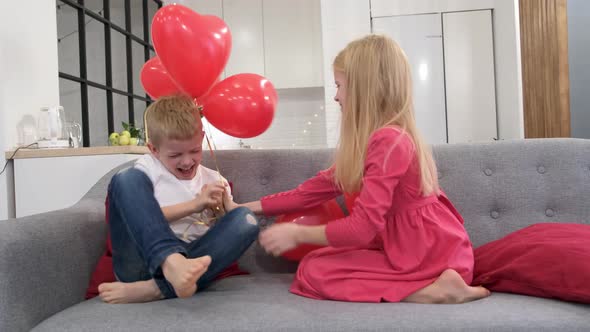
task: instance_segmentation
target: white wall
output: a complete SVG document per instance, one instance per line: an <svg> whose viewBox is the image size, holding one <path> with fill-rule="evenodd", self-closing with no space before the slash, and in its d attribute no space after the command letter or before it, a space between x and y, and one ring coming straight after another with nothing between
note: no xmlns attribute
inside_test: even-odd
<svg viewBox="0 0 590 332"><path fill-rule="evenodd" d="M325 115L324 110L324 93L323 88L299 88L295 89L283 89L277 90L279 100L273 122L268 130L264 133L257 137L243 140L245 144L249 145L253 148L319 148L326 147Z"/></svg>
<svg viewBox="0 0 590 332"><path fill-rule="evenodd" d="M0 220L6 219L10 217L14 216L14 197L13 186L10 186L7 182L13 173L12 168L8 169L4 173L0 175ZM0 133L0 172L6 161L4 153L6 149L4 130L5 121L4 116L4 108L0 108L0 127L2 130ZM0 83L0 102L5 100L4 89L4 83ZM0 55L0 75L4 73L5 69L1 52ZM10 193L8 188L11 188Z"/></svg>
<svg viewBox="0 0 590 332"><path fill-rule="evenodd" d="M256 137L241 140L224 134L208 123L205 118L203 121L206 133L212 139L211 143L218 149L234 149L243 148L262 149L321 148L326 147L326 132L325 128L326 118L324 110L324 88L299 88L295 89L277 89L278 103L272 124L264 133ZM208 148L204 141L204 149Z"/></svg>
<svg viewBox="0 0 590 332"><path fill-rule="evenodd" d="M373 17L404 15L484 9L493 9L494 40L496 72L496 91L499 135L501 139L513 139L524 138L524 125L522 93L519 17L518 0L439 0L435 1L427 0L371 0L371 12Z"/></svg>
<svg viewBox="0 0 590 332"><path fill-rule="evenodd" d="M0 154L0 164L4 164L4 152L16 146L24 140L18 129L23 129L36 120L38 110L43 106L59 105L57 44L55 1L39 1L32 5L27 1L9 1L4 3L0 16L0 44L2 48L0 55L0 68L1 72L0 89ZM2 174L0 178L0 220L9 217L12 209L8 196L12 195L7 185L7 174Z"/></svg>

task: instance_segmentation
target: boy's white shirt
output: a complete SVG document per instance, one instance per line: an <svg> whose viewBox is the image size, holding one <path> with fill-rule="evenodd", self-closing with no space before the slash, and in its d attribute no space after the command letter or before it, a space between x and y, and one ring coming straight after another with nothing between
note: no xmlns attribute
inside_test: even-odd
<svg viewBox="0 0 590 332"><path fill-rule="evenodd" d="M196 174L194 178L190 180L180 180L167 170L161 162L150 153L138 158L135 163L134 167L144 172L150 179L153 185L155 197L161 207L164 207L183 203L195 198L201 192L201 188L206 184L219 183L219 176L217 172L200 165L198 166ZM208 231L209 227L195 222L200 220L205 221L212 217L213 213L209 208L202 212L193 214L168 224L177 237L186 242L191 242L201 237ZM228 193L231 198L231 192L228 186ZM227 181L222 177L223 181ZM186 231L186 239L184 236Z"/></svg>

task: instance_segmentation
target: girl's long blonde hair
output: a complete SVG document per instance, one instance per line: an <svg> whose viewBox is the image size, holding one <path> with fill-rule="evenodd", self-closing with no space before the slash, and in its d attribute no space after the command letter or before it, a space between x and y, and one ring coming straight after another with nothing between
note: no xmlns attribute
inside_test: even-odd
<svg viewBox="0 0 590 332"><path fill-rule="evenodd" d="M403 51L396 42L385 36L369 35L348 44L336 57L333 64L334 70L343 73L346 80L346 97L343 105L340 138L336 151L334 176L336 182L345 193L358 192L361 186L368 141L372 133L385 126L397 125L413 139L418 160L421 180L421 190L423 195L438 194L439 190L435 163L430 149L418 132L414 116L410 65Z"/></svg>

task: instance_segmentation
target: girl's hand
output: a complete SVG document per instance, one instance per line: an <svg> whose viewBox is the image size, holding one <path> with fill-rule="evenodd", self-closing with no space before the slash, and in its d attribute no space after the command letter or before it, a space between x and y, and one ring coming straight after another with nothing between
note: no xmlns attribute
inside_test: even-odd
<svg viewBox="0 0 590 332"><path fill-rule="evenodd" d="M226 212L229 212L234 209L238 207L240 205L233 201L231 196L228 194L228 190L227 189L229 186L230 185L226 182L224 182L224 185L226 188L223 195L223 206Z"/></svg>
<svg viewBox="0 0 590 332"><path fill-rule="evenodd" d="M298 234L301 226L293 223L282 223L273 225L260 233L259 238L259 242L266 252L275 256L280 255L286 251L293 249L299 245Z"/></svg>

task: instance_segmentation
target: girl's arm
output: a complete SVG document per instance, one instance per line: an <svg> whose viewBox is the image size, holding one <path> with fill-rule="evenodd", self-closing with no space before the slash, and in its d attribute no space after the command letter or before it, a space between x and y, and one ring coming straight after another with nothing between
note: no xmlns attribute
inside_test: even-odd
<svg viewBox="0 0 590 332"><path fill-rule="evenodd" d="M254 202L249 202L242 204L238 205L251 209L250 210L256 214L262 214L263 211L262 210L261 202L259 201L252 201Z"/></svg>
<svg viewBox="0 0 590 332"><path fill-rule="evenodd" d="M341 195L341 191L335 183L333 177L333 168L321 171L315 176L307 180L292 190L269 195L261 198L260 205L262 211L264 215L271 216L289 213L312 208L317 206L329 200Z"/></svg>
<svg viewBox="0 0 590 332"><path fill-rule="evenodd" d="M305 226L292 223L282 223L271 226L260 234L259 240L262 247L269 253L275 256L282 254L284 252L292 249L303 243L313 244L325 246L329 245L326 235L326 225L316 226Z"/></svg>
<svg viewBox="0 0 590 332"><path fill-rule="evenodd" d="M328 169L320 172L314 177L306 181L293 190L273 194L263 197L258 201L254 201L241 204L238 204L225 197L224 202L227 212L239 206L247 207L255 213L271 216L293 212L312 208L341 194L341 192L333 182L332 173L332 169Z"/></svg>
<svg viewBox="0 0 590 332"><path fill-rule="evenodd" d="M226 211L228 212L238 207L245 207L251 210L253 213L258 214L262 214L262 207L260 201L255 201L239 204L238 204L234 202L226 195L224 197L224 206Z"/></svg>
<svg viewBox="0 0 590 332"><path fill-rule="evenodd" d="M335 247L350 246L361 246L369 244L385 226L386 215L391 209L395 189L400 179L407 171L415 155L413 143L407 135L400 136L399 130L385 128L379 131L372 137L368 148L362 189L351 214L347 217L333 221L324 226L306 226L289 223L274 225L263 232L260 237L260 242L267 251L275 255L291 249L302 243L322 245L330 245Z"/></svg>

